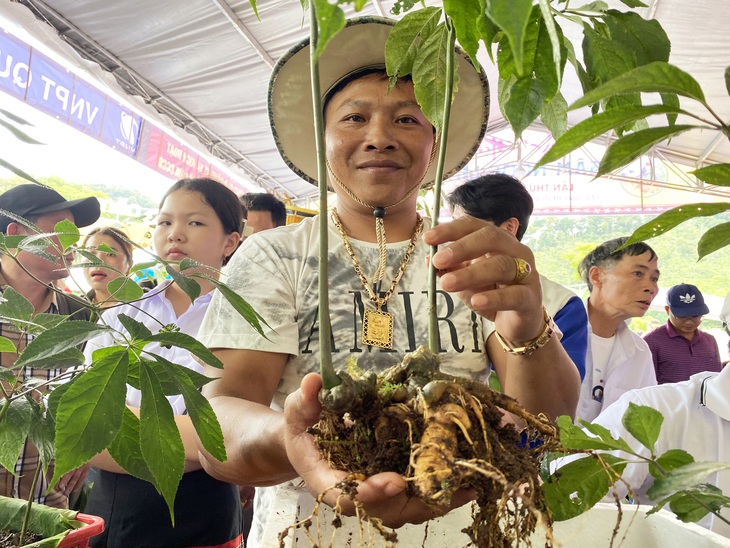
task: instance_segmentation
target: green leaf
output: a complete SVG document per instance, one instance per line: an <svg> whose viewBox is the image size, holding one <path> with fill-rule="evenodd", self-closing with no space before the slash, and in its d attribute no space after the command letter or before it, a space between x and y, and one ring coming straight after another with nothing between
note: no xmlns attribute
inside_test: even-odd
<svg viewBox="0 0 730 548"><path fill-rule="evenodd" d="M107 284L107 289L112 296L119 302L129 302L138 300L142 298L144 294L143 289L135 282L130 278L121 276L114 279Z"/></svg>
<svg viewBox="0 0 730 548"><path fill-rule="evenodd" d="M481 1L482 7L482 11L476 21L477 28L479 29L480 36L486 47L487 52L491 61L495 63L492 45L496 40L500 30L486 14L486 0Z"/></svg>
<svg viewBox="0 0 730 548"><path fill-rule="evenodd" d="M223 462L227 459L222 430L215 414L206 398L200 393L187 374L188 369L175 364L156 355L156 361L166 372L170 379L174 381L178 388L177 393L183 396L188 414L199 438L206 451L219 461Z"/></svg>
<svg viewBox="0 0 730 548"><path fill-rule="evenodd" d="M166 265L166 271L174 281L188 296L193 303L200 295L201 289L199 284L194 280L182 274L170 265Z"/></svg>
<svg viewBox="0 0 730 548"><path fill-rule="evenodd" d="M679 491L694 487L704 482L705 478L709 475L730 468L730 463L714 462L692 462L669 472L665 477L656 479L651 487L647 490L646 496L654 500L658 500L671 494Z"/></svg>
<svg viewBox="0 0 730 548"><path fill-rule="evenodd" d="M141 444L142 454L154 480L154 485L166 501L174 526L174 500L178 485L182 477L185 459L183 443L170 405L162 392L159 382L150 368L143 365L140 369L141 399L140 414L140 440L146 440Z"/></svg>
<svg viewBox="0 0 730 548"><path fill-rule="evenodd" d="M596 450L623 450L630 451L630 447L620 438L617 440L613 438L608 430L600 425L588 423L584 421L580 421L583 428L574 424L568 416L560 416L557 421L560 431L560 438L562 446L567 449ZM589 435L591 432L593 436Z"/></svg>
<svg viewBox="0 0 730 548"><path fill-rule="evenodd" d="M679 206L663 213L636 229L624 245L629 245L637 242L644 241L663 234L674 228L683 222L696 217L706 217L715 215L721 213L730 209L730 204L726 203L698 203Z"/></svg>
<svg viewBox="0 0 730 548"><path fill-rule="evenodd" d="M159 355L154 354L152 360L144 360L147 365L153 368L165 394L168 395L174 395L181 394L178 381L168 373L168 367L158 367L155 362L163 363L174 367L179 374L184 374L197 390L215 379L206 376L192 369L180 366L169 361Z"/></svg>
<svg viewBox="0 0 730 548"><path fill-rule="evenodd" d="M626 45L611 40L600 33L586 26L584 30L583 49L586 69L591 76L601 82L606 82L636 67L636 58L633 52Z"/></svg>
<svg viewBox="0 0 730 548"><path fill-rule="evenodd" d="M491 0L487 5L487 14L492 21L500 28L501 28L507 37L511 46L518 74L523 75L523 43L525 38L525 34L532 10L532 0Z"/></svg>
<svg viewBox="0 0 730 548"><path fill-rule="evenodd" d="M40 369L44 370L73 368L84 364L85 360L84 354L77 347L72 347L54 354L34 358L31 363L34 369Z"/></svg>
<svg viewBox="0 0 730 548"><path fill-rule="evenodd" d="M562 78L562 68L566 60L566 56L561 55L563 39L562 33L553 16L549 0L539 0L538 3L542 16L545 30L546 30L550 39L552 59L559 89Z"/></svg>
<svg viewBox="0 0 730 548"><path fill-rule="evenodd" d="M11 401L7 410L4 416L0 422L0 465L7 470L13 473L16 464L28 434L33 416L33 408L31 404L24 396ZM0 405L4 406L7 404L7 400L1 399Z"/></svg>
<svg viewBox="0 0 730 548"><path fill-rule="evenodd" d="M62 323L40 334L30 342L16 362L15 366L28 366L79 345L102 333L110 331L108 327L91 322L79 320L75 320Z"/></svg>
<svg viewBox="0 0 730 548"><path fill-rule="evenodd" d="M656 460L656 464L660 466L665 472L668 471L673 470L689 463L694 462L694 458L687 452L681 449L671 449L660 455ZM650 463L649 470L653 477L658 478L664 475L653 463Z"/></svg>
<svg viewBox="0 0 730 548"><path fill-rule="evenodd" d="M727 91L730 96L730 66L725 69L724 78Z"/></svg>
<svg viewBox="0 0 730 548"><path fill-rule="evenodd" d="M604 1L600 0L596 0L587 4L582 5L574 9L574 11L579 12L598 12L602 13L608 10L608 4Z"/></svg>
<svg viewBox="0 0 730 548"><path fill-rule="evenodd" d="M649 6L640 0L621 0L621 2L627 6L632 8L641 7L647 7Z"/></svg>
<svg viewBox="0 0 730 548"><path fill-rule="evenodd" d="M547 505L550 509L556 521L563 521L579 515L590 509L608 493L610 487L622 473L627 463L611 455L602 455L602 459L613 470L608 472L597 458L587 457L572 461L556 470L542 486Z"/></svg>
<svg viewBox="0 0 730 548"><path fill-rule="evenodd" d="M479 48L480 34L480 29L475 23L484 12L485 7L484 3L477 0L443 0L444 10L451 20L455 31L458 42L470 58L475 66L479 66L477 54Z"/></svg>
<svg viewBox="0 0 730 548"><path fill-rule="evenodd" d="M253 308L248 302L224 283L219 280L204 274L196 274L194 276L208 281L214 285L226 300L245 320L252 327L262 336L268 339L264 334L262 324L269 328L270 327L263 317L257 312Z"/></svg>
<svg viewBox="0 0 730 548"><path fill-rule="evenodd" d="M120 313L117 317L134 341L149 341L152 336L152 332L141 322L132 318L126 314Z"/></svg>
<svg viewBox="0 0 730 548"><path fill-rule="evenodd" d="M708 255L725 247L730 244L730 223L722 223L707 230L701 237L698 243L698 259L701 259Z"/></svg>
<svg viewBox="0 0 730 548"><path fill-rule="evenodd" d="M665 62L654 62L636 68L601 85L589 92L570 106L570 110L589 105L615 95L639 92L644 93L654 92L661 93L672 93L697 100L705 104L705 98L701 87L693 77L676 67Z"/></svg>
<svg viewBox="0 0 730 548"><path fill-rule="evenodd" d="M28 436L30 440L36 447L38 451L39 457L45 472L54 458L55 452L55 422L50 414L41 406L36 403L33 407L33 416Z"/></svg>
<svg viewBox="0 0 730 548"><path fill-rule="evenodd" d="M615 10L608 10L603 18L609 29L613 40L626 46L634 53L638 67L656 61L668 62L671 48L669 38L657 19L645 19L635 12L622 12Z"/></svg>
<svg viewBox="0 0 730 548"><path fill-rule="evenodd" d="M649 150L658 143L697 127L693 125L675 125L667 127L650 128L626 135L613 142L607 149L602 159L595 177L600 177L628 164Z"/></svg>
<svg viewBox="0 0 730 548"><path fill-rule="evenodd" d="M54 231L57 235L63 251L65 251L78 242L80 238L79 230L69 219L64 219L54 225Z"/></svg>
<svg viewBox="0 0 730 548"><path fill-rule="evenodd" d="M603 112L590 117L567 130L563 136L557 139L551 148L535 165L535 169L541 166L560 159L581 146L615 128L652 115L663 114L669 112L681 112L681 110L667 105L652 105L650 106L636 106L624 109Z"/></svg>
<svg viewBox="0 0 730 548"><path fill-rule="evenodd" d="M677 113L680 112L680 104L678 96L676 94L668 93L662 93L660 94L663 104L676 110L678 112L671 112L671 111L667 113L667 123L671 126L676 124L677 117Z"/></svg>
<svg viewBox="0 0 730 548"><path fill-rule="evenodd" d="M143 270L153 268L157 266L160 262L156 261L141 262L135 264L131 267L130 272L132 274L139 272Z"/></svg>
<svg viewBox="0 0 730 548"><path fill-rule="evenodd" d="M9 286L2 291L2 299L0 299L0 317L15 324L16 320L24 323L30 321L35 311L34 306L23 296L10 286Z"/></svg>
<svg viewBox="0 0 730 548"><path fill-rule="evenodd" d="M509 91L509 97L504 105L504 114L515 132L516 138L520 138L523 131L535 120L542 110L548 98L548 93L545 87L544 83L530 76L518 78L516 82L512 85Z"/></svg>
<svg viewBox="0 0 730 548"><path fill-rule="evenodd" d="M429 121L436 128L436 134L440 135L442 128L446 79L446 61L447 55L452 54L449 50L452 46L449 42L447 29L445 25L439 25L435 30L425 41L419 50L413 65L413 79L416 98L421 109ZM454 70L454 88L456 91L458 84L458 73L455 65Z"/></svg>
<svg viewBox="0 0 730 548"><path fill-rule="evenodd" d="M182 348L189 351L195 356L205 363L217 368L222 368L223 364L209 349L193 337L181 332L159 332L150 336L147 340L150 342L157 342L161 345L170 345Z"/></svg>
<svg viewBox="0 0 730 548"><path fill-rule="evenodd" d="M142 455L140 436L140 422L138 418L132 411L125 407L121 426L116 436L108 448L109 453L116 462L125 470L130 474L138 478L154 484L154 479Z"/></svg>
<svg viewBox="0 0 730 548"><path fill-rule="evenodd" d="M681 521L690 523L699 521L703 518L711 511L718 512L724 507L730 506L730 498L723 495L720 489L713 485L707 484L702 484L696 488L677 493L670 498L669 504L670 508L677 516Z"/></svg>
<svg viewBox="0 0 730 548"><path fill-rule="evenodd" d="M407 75L413 73L413 64L420 46L436 29L442 12L441 8L427 7L409 13L396 23L388 36L385 47L386 70L391 79L394 77Z"/></svg>
<svg viewBox="0 0 730 548"><path fill-rule="evenodd" d="M346 23L345 15L341 8L335 4L331 4L326 0L309 0L314 1L318 28L318 36L315 54L315 59L318 59L333 37L340 32Z"/></svg>
<svg viewBox="0 0 730 548"><path fill-rule="evenodd" d="M91 368L80 375L61 398L56 413L56 434L57 454L53 480L54 484L63 474L79 467L108 446L116 436L122 421L122 416L126 403L126 382L129 359L127 351L116 351L93 363Z"/></svg>
<svg viewBox="0 0 730 548"><path fill-rule="evenodd" d="M723 163L708 166L689 172L699 179L705 182L713 185L730 186L730 163Z"/></svg>
<svg viewBox="0 0 730 548"><path fill-rule="evenodd" d="M65 316L60 314L46 313L41 313L36 315L32 318L32 322L29 326L31 332L42 332L52 328L68 320Z"/></svg>
<svg viewBox="0 0 730 548"><path fill-rule="evenodd" d="M29 530L40 533L47 537L65 533L75 528L73 521L79 512L72 510L54 508L40 504L32 504L30 513ZM19 532L23 523L26 510L27 501L13 498L3 497L0 506L0 528ZM31 548L38 545L31 545ZM49 548L49 545L44 545Z"/></svg>
<svg viewBox="0 0 730 548"><path fill-rule="evenodd" d="M637 405L631 401L622 419L622 423L629 433L635 437L639 442L653 454L655 445L658 439L664 418L660 412L650 407Z"/></svg>
<svg viewBox="0 0 730 548"><path fill-rule="evenodd" d="M557 139L564 135L567 130L568 119L567 114L567 102L559 91L553 98L553 99L544 105L540 117L542 122L550 132L553 137Z"/></svg>
<svg viewBox="0 0 730 548"><path fill-rule="evenodd" d="M17 353L17 349L15 345L11 340L4 336L0 336L0 352L4 352Z"/></svg>
<svg viewBox="0 0 730 548"><path fill-rule="evenodd" d="M541 17L539 8L535 7L532 12L525 30L523 42L523 55L522 68L518 67L508 36L503 34L498 44L497 61L500 77L506 80L512 75L518 77L533 74L538 46L538 36L540 32L541 22Z"/></svg>

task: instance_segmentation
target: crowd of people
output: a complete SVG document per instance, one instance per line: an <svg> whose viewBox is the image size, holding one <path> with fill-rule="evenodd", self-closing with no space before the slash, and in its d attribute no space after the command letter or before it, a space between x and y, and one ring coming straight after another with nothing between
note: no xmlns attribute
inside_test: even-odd
<svg viewBox="0 0 730 548"><path fill-rule="evenodd" d="M82 228L94 225L82 241L83 248L100 260L84 270L91 289L85 298L101 307L101 322L123 332L122 314L137 319L153 332L170 323L208 346L224 365L222 370L202 365L179 348L155 348L170 361L216 379L202 388L222 426L228 458L224 463L210 456L198 441L181 396L168 396L185 448L185 471L175 503L176 525L171 524L165 501L148 482L131 476L105 451L92 459L94 482L85 480L89 465L66 475L48 492L49 475L41 474L33 499L60 508L86 483L91 489L86 511L105 517L106 530L91 546L233 547L241 545L250 523L243 517L248 501L256 499L248 546L259 545L277 486L289 482L334 505L339 492L331 488L347 474L331 468L314 447L309 429L319 418L318 261L321 222L327 224L332 354L336 368L355 358L362 368L383 369L427 341L426 287L428 246L441 246L431 262L440 272L438 310L442 369L483 383L495 374L503 391L532 413L594 421L622 435L621 415L631 401L659 408L672 426L663 432L659 447L704 447L701 458L723 461L730 406L716 342L697 327L708 310L697 286L683 283L668 291L667 323L641 339L625 322L644 315L659 292L658 255L645 243L626 244L625 236L599 244L578 267L590 293L587 300L540 274L531 250L521 242L532 213L533 201L519 180L493 173L465 183L448 197L455 219L433 227L417 213L418 190L433 183L438 136L417 104L412 80L402 77L390 90L382 53L391 25L373 20L350 23L339 36L340 46L327 48L320 62L329 68L322 82L328 181L318 181L309 90L308 40L296 45L273 70L270 98L271 124L282 157L295 172L314 184L331 184L338 204L329 213L286 226L286 207L270 194L238 196L212 179L184 179L171 186L160 204L154 235L155 254L174 265L188 257L214 278L223 270L226 285L242 297L265 319L264 338L242 318L211 282L201 281L201 295L193 302L173 280L160 281L135 305L120 303L108 284L131 273L133 244L121 229L101 225L97 198L68 201L48 187L25 184L0 195L0 228L6 236L52 233L55 223L66 218ZM69 258L51 250L51 257L20 251L17 262L1 258L0 285L25 295L37 312L91 318L81 299L54 290L54 283L68 275ZM483 138L489 98L483 75L462 58L444 173L455 174L469 159ZM408 496L403 476L384 472L361 481L357 497L369 514L394 527L434 518L434 508ZM28 440L13 473L1 469L5 495L27 498L34 469L40 464L36 448ZM89 363L94 351L112 344L112 334L88 341L84 353ZM626 478L637 487L651 480L645 469L627 468ZM1 322L2 333L23 349L28 336ZM133 413L140 409L140 391L129 386L126 403ZM470 501L469 491L453 497L452 508ZM1 365L9 367L17 355L2 352ZM339 500L344 512L353 512L352 500ZM713 483L723 488L728 478L719 472ZM19 375L48 375L25 367ZM385 332L368 327L379 321Z"/></svg>

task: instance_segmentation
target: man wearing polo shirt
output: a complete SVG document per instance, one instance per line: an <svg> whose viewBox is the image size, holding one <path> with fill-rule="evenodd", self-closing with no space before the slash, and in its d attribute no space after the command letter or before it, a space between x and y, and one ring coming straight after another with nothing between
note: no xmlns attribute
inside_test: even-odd
<svg viewBox="0 0 730 548"><path fill-rule="evenodd" d="M709 312L701 293L696 286L689 284L679 284L670 288L667 294L667 304L664 308L668 315L667 323L651 332L644 337L651 351L658 384L684 381L690 378L693 374L706 371L719 372L722 367L717 343L713 336L698 329L704 315Z"/></svg>
<svg viewBox="0 0 730 548"><path fill-rule="evenodd" d="M0 196L0 231L6 236L31 236L38 233L53 233L56 223L66 219L81 227L93 224L100 217L100 205L97 199L92 197L68 201L56 191L38 184L25 184L14 187ZM62 257L56 247L48 245L43 256L26 251L18 251L15 261L11 256L1 256L0 261L0 293L5 293L10 287L27 299L34 308L36 314L43 313L70 315L72 319L89 319L89 311L72 296L54 291L54 283L68 276L67 265L72 261L72 256ZM0 494L28 500L36 471L41 464L38 449L28 438L21 451L13 474L0 466ZM52 491L48 492L48 481L53 475L53 461L46 474L41 474L35 486L33 500L39 503L62 508L68 507L68 494L82 485L87 467L67 474L61 478ZM33 336L9 323L0 322L0 334L12 340L16 348L23 350ZM27 367L14 371L21 381L33 377L43 380L51 379L62 373L63 369L35 369ZM18 354L3 351L0 355L0 365L9 369L15 362ZM5 216L3 212L13 213L13 217ZM19 218L29 221L33 226L25 222L20 222Z"/></svg>

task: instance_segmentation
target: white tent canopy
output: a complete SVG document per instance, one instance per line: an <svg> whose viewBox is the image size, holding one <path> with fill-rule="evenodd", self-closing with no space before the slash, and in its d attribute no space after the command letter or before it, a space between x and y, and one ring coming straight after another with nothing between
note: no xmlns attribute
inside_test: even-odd
<svg viewBox="0 0 730 548"><path fill-rule="evenodd" d="M248 179L265 189L282 192L295 200L313 196L317 190L293 174L279 157L269 130L266 103L268 80L273 64L291 45L308 34L307 17L296 0L263 0L258 2L259 22L247 0L74 0L21 0L0 7L0 16L16 22L44 44L68 56L69 46L112 73L126 93L137 96L136 103L160 119L193 135L208 151L239 167ZM730 62L730 52L727 25L730 20L730 2L723 0L646 0L651 6L639 10L642 15L659 19L673 43L670 61L696 77L706 93L708 102L724 120L730 120L730 102L722 74ZM670 159L686 164L730 162L730 143L711 131L694 131L675 137L662 151ZM393 0L369 1L361 14L389 15ZM564 93L569 102L581 95L575 75L566 76ZM488 133L504 129L505 123L493 99ZM486 67L493 97L497 88L497 73L483 50L480 58ZM571 125L590 113L586 109L572 114ZM620 9L626 8L616 0L608 3ZM574 23L562 26L569 36Z"/></svg>

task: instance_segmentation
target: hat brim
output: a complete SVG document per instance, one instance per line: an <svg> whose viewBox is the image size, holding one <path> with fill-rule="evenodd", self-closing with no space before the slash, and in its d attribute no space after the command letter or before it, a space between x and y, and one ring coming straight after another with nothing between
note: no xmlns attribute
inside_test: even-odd
<svg viewBox="0 0 730 548"><path fill-rule="evenodd" d="M318 176L311 88L309 42L308 37L294 46L279 60L273 70L269 85L268 102L269 119L276 146L287 165L304 180L316 185ZM459 84L452 106L444 168L444 180L460 171L476 152L484 137L489 111L489 89L484 70L475 68L467 56L457 48ZM344 29L334 37L320 57L320 88L323 94L344 77L364 67L385 66L385 43L395 23L392 19L371 16L350 19ZM434 161L423 179L423 186L430 186L435 178L436 166Z"/></svg>
<svg viewBox="0 0 730 548"><path fill-rule="evenodd" d="M58 202L42 208L35 209L26 215L31 216L42 215L64 210L69 210L74 215L74 225L80 228L88 226L96 222L100 216L100 204L97 198L93 197L86 197L88 198Z"/></svg>
<svg viewBox="0 0 730 548"><path fill-rule="evenodd" d="M709 307L705 304L693 307L689 307L683 306L684 307L674 309L670 306L670 310L675 317L679 318L690 317L703 316L709 313Z"/></svg>

